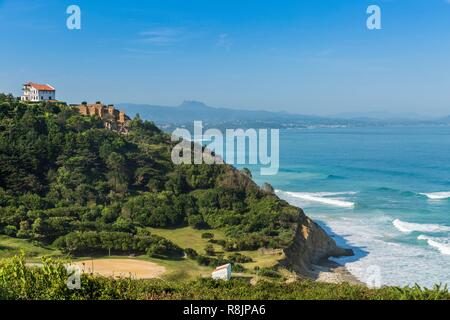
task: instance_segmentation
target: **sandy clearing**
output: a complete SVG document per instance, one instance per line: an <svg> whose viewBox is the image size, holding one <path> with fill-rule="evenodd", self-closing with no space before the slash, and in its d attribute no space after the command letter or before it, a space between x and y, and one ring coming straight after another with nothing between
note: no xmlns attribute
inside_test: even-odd
<svg viewBox="0 0 450 320"><path fill-rule="evenodd" d="M157 278L164 274L166 270L164 267L152 262L132 259L100 259L96 260L89 260L74 262L73 265L80 267L83 273L92 273L107 277L121 278L130 277L134 279L146 279Z"/></svg>

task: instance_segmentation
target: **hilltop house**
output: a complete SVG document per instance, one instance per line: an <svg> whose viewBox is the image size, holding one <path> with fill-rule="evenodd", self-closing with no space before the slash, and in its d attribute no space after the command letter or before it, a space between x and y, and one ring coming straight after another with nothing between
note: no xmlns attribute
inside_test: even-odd
<svg viewBox="0 0 450 320"><path fill-rule="evenodd" d="M92 104L83 103L78 106L79 113L84 116L97 116L103 120L105 128L109 130L117 131L125 134L128 130L128 123L130 119L125 113L124 111L120 111L115 109L114 105L104 105L100 102L96 102L98 103Z"/></svg>
<svg viewBox="0 0 450 320"><path fill-rule="evenodd" d="M43 101L55 100L55 88L47 84L40 84L29 82L23 85L23 95L21 96L21 100L24 101L38 102Z"/></svg>

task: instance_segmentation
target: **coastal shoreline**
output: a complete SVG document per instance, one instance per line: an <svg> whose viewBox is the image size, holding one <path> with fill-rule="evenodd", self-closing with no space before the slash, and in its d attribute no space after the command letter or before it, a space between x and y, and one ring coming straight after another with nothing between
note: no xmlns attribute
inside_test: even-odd
<svg viewBox="0 0 450 320"><path fill-rule="evenodd" d="M349 283L349 284L366 286L366 284L361 281L348 271L348 270L345 266L329 260L325 259L316 264L311 267L311 276L314 280L318 282L338 284L345 283Z"/></svg>

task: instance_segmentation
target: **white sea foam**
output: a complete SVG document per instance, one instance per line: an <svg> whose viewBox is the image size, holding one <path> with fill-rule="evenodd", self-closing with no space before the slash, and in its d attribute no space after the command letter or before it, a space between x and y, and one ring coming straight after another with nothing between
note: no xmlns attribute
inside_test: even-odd
<svg viewBox="0 0 450 320"><path fill-rule="evenodd" d="M375 215L371 212L366 213L360 212L356 215L349 216L344 213L330 215L329 213L315 210L308 213L310 217L322 224L333 233L339 235L334 238L340 247L354 247L355 257L345 257L331 259L345 265L348 270L362 282L369 283L373 277L371 271L374 266L379 266L382 285L408 286L417 283L423 286L430 287L437 283L450 284L450 260L448 255L444 255L438 250L433 250L428 246L421 246L411 243L393 241L398 235L398 231L392 227L392 217L382 213ZM300 205L303 201L295 198L283 192L279 192L280 197L290 202L294 205Z"/></svg>
<svg viewBox="0 0 450 320"><path fill-rule="evenodd" d="M427 241L428 245L432 247L436 248L444 255L450 255L450 244L448 243L444 243L440 242L440 239L427 236L423 235L420 235L418 238L419 240L423 240Z"/></svg>
<svg viewBox="0 0 450 320"><path fill-rule="evenodd" d="M322 197L331 197L335 196L350 195L354 195L358 193L359 192L351 191L345 191L341 192L325 192L309 193L311 194Z"/></svg>
<svg viewBox="0 0 450 320"><path fill-rule="evenodd" d="M392 223L396 229L397 228L400 231L404 233L421 232L427 232L431 233L440 232L450 232L450 227L444 226L437 224L426 224L410 223L402 221L398 219L395 219Z"/></svg>
<svg viewBox="0 0 450 320"><path fill-rule="evenodd" d="M420 193L420 194L425 196L432 200L442 200L449 199L450 197L450 192L435 192L433 193Z"/></svg>
<svg viewBox="0 0 450 320"><path fill-rule="evenodd" d="M284 192L284 194L296 198L309 202L314 202L332 206L348 208L352 208L356 205L354 203L349 201L333 198L326 198L328 197L347 194L351 194L354 192L343 192L329 193L323 192L315 193L293 192ZM278 189L277 192L281 192Z"/></svg>

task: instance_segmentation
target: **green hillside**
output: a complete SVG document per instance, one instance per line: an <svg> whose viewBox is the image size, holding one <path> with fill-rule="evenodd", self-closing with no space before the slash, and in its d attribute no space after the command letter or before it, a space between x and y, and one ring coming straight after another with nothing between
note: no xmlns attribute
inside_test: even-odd
<svg viewBox="0 0 450 320"><path fill-rule="evenodd" d="M276 264L279 257L262 256L256 253L259 248L282 249L292 243L301 212L269 192L262 191L251 179L247 171L241 172L228 165L173 165L170 156L173 145L168 135L159 130L153 123L136 118L130 121L128 135L104 129L101 118L81 116L76 108L60 103L23 103L11 96L1 94L0 99L0 227L0 256L9 256L22 248L29 257L38 257L45 253L71 256L144 255L150 258L181 259L185 254L202 266L214 266L224 262L247 263L253 270L260 259L265 261L265 266ZM245 260L234 253L243 251L254 258ZM213 233L213 239L198 239L202 233ZM4 245L5 241L17 244L13 246ZM242 265L236 267L242 271Z"/></svg>

